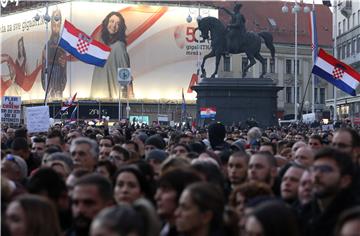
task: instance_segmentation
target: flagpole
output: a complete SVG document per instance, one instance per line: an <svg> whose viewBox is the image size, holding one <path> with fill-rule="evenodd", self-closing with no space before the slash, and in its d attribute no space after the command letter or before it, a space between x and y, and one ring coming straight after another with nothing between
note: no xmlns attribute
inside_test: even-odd
<svg viewBox="0 0 360 236"><path fill-rule="evenodd" d="M79 124L79 111L80 107L79 109L80 103L78 99L77 108L78 106L77 112L77 116L76 123Z"/></svg>
<svg viewBox="0 0 360 236"><path fill-rule="evenodd" d="M334 34L334 40L333 53L334 58L337 58L337 50L336 52L337 46L337 2L338 1L334 0L334 23L333 21L334 27L334 31L333 36ZM335 123L337 120L337 90L335 84L333 87L333 94L334 101L333 108L333 122Z"/></svg>
<svg viewBox="0 0 360 236"><path fill-rule="evenodd" d="M46 24L46 36L45 47L46 45L45 54L46 52L45 61L46 65L45 66L45 87L46 89L45 94L45 98L44 105L47 106L47 94L49 83L48 66L48 49L49 45L48 38L48 25L50 17L49 17L48 13L49 7L47 2L46 4L46 13L44 17ZM46 18L48 19L45 19Z"/></svg>
<svg viewBox="0 0 360 236"><path fill-rule="evenodd" d="M118 113L119 119L119 124L120 126L121 116L122 116L121 113L121 93L122 87L119 83L119 112L118 110L119 115Z"/></svg>
<svg viewBox="0 0 360 236"><path fill-rule="evenodd" d="M311 73L312 81L312 113L315 113L315 78L314 74ZM317 53L317 49L315 52L315 45L313 45L314 49L312 51L313 66L315 63L315 57ZM313 13L315 13L315 5L313 0L312 9ZM318 33L314 31L317 30L316 25L314 27L313 34ZM312 36L314 39L312 43L314 44L318 42L315 42L315 35L312 35ZM314 18L314 15L313 16Z"/></svg>

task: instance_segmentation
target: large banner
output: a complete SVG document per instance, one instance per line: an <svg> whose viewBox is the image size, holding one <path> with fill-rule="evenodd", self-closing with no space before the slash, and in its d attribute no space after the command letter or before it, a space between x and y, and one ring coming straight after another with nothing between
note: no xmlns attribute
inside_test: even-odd
<svg viewBox="0 0 360 236"><path fill-rule="evenodd" d="M196 71L199 60L211 50L208 42L199 42L196 20L199 12L197 8L163 6L137 5L114 3L74 1L49 7L49 14L51 18L47 28L43 17L45 13L45 8L38 9L11 15L1 18L1 96L21 96L23 101L43 99L46 82L45 66L48 61L49 89L49 100L56 100L69 97L77 92L79 98L115 100L119 95L119 87L117 83L117 68L130 67L132 72L132 81L128 88L123 88L122 92L123 96L136 99L181 99L181 88L187 89L192 76ZM90 35L95 39L108 45L112 49L108 61L104 67L98 67L84 63L71 56L61 48L57 49L57 45L65 19L81 30ZM211 9L200 9L200 13L203 17L208 16L217 16L217 10ZM214 61L207 63L207 71L213 71ZM196 93L186 94L186 99L195 99ZM187 23L186 19L190 14L193 19L191 23ZM45 46L48 42L48 54L46 55ZM37 22L35 17L38 13L41 17Z"/></svg>

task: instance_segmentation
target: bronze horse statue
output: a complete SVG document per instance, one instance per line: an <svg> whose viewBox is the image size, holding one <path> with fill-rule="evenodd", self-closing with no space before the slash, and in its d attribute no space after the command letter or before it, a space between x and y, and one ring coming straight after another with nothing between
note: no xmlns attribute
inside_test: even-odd
<svg viewBox="0 0 360 236"><path fill-rule="evenodd" d="M200 36L205 40L210 40L211 42L212 51L208 54L204 56L201 66L201 77L206 77L206 72L204 68L205 61L209 58L216 57L216 65L215 70L211 77L213 79L218 72L218 68L221 56L224 56L227 48L229 53L234 54L245 53L247 57L247 64L242 72L242 76L245 77L249 68L256 64L255 58L262 63L262 72L259 78L262 78L266 72L265 67L266 60L261 56L260 52L262 39L264 40L266 46L270 51L272 59L273 61L275 54L275 50L271 33L267 32L261 32L257 33L253 32L247 32L244 25L242 29L227 29L222 22L216 18L211 16L202 18L198 22L198 29L200 32Z"/></svg>

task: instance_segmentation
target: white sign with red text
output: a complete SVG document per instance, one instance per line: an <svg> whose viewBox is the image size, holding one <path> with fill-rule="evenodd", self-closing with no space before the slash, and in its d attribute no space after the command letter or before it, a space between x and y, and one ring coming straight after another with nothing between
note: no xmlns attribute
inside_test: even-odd
<svg viewBox="0 0 360 236"><path fill-rule="evenodd" d="M21 113L21 97L17 96L4 96L2 97L1 114L1 123L12 124L18 124L20 123Z"/></svg>

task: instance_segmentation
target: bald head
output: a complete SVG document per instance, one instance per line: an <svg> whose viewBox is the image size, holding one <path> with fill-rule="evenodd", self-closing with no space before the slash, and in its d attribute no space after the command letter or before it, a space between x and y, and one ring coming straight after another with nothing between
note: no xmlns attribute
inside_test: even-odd
<svg viewBox="0 0 360 236"><path fill-rule="evenodd" d="M295 153L294 158L297 163L302 165L308 168L309 167L313 164L314 160L314 152L311 148L307 146L303 146L303 147L298 148L296 152Z"/></svg>

